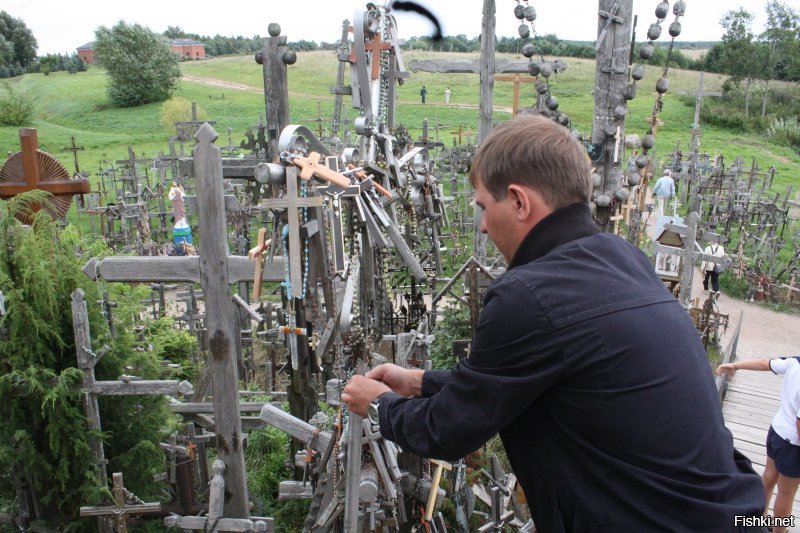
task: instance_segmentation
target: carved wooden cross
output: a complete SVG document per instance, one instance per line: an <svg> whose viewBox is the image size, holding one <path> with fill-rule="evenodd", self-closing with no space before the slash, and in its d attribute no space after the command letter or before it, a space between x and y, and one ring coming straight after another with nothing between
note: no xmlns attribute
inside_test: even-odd
<svg viewBox="0 0 800 533"><path fill-rule="evenodd" d="M123 477L122 473L113 473L113 487L112 491L115 503L113 506L85 506L80 508L80 516L113 516L114 524L114 530L119 533L127 533L128 529L128 517L134 515L161 514L161 504L157 502L153 503L145 503L140 501L136 503L129 503L123 483Z"/></svg>
<svg viewBox="0 0 800 533"><path fill-rule="evenodd" d="M61 163L48 154L38 149L38 137L37 130L32 128L24 128L19 130L21 152L13 155L9 158L0 170L0 199L5 199L13 197L21 193L37 189L52 193L56 197L52 207L48 207L48 211L56 218L63 216L67 211L72 200L72 195L90 192L90 185L88 179L71 179L69 174ZM43 207L37 204L31 206L34 213ZM29 223L30 219L21 221Z"/></svg>
<svg viewBox="0 0 800 533"><path fill-rule="evenodd" d="M213 375L215 428L219 456L226 463L225 480L231 495L225 506L226 517L246 519L249 514L241 426L238 405L238 379L234 334L231 317L234 312L230 283L253 280L255 264L246 257L228 255L220 148L213 144L219 135L206 123L199 130L195 137L198 142L192 153L197 185L199 232L204 241L199 256L185 257L108 257L99 262L94 258L82 269L93 280L98 274L108 281L146 282L190 282L202 284L206 300L206 325L210 348L209 367ZM284 279L284 265L277 261L266 266L264 278L275 281Z"/></svg>
<svg viewBox="0 0 800 533"><path fill-rule="evenodd" d="M287 211L289 279L291 287L290 298L302 298L303 281L302 270L302 250L300 236L300 220L299 209L306 207L318 207L322 205L322 198L318 196L299 198L298 193L298 169L294 167L288 167L286 172L287 198L262 200L260 206L270 208L285 208ZM308 157L308 164L303 167L304 172L309 170L308 179L311 173L328 167L317 166L311 157Z"/></svg>

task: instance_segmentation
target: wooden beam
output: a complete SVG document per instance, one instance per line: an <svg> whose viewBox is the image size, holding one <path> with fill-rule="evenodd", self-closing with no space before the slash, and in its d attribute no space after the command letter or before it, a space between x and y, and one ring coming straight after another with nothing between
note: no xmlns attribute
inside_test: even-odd
<svg viewBox="0 0 800 533"><path fill-rule="evenodd" d="M110 257L100 260L93 258L86 263L81 271L95 281L98 275L106 281L151 282L167 282L176 281L197 283L201 282L200 257L138 257L121 256ZM227 256L228 278L231 283L253 280L255 273L255 262L243 256ZM266 281L281 281L285 279L285 268L282 259L263 264L262 279Z"/></svg>
<svg viewBox="0 0 800 533"><path fill-rule="evenodd" d="M194 389L191 383L185 380L180 382L176 380L133 380L128 382L118 381L95 381L90 386L83 388L83 392L88 392L92 394L120 396L133 395L168 395L175 396L179 394L183 395L192 393Z"/></svg>
<svg viewBox="0 0 800 533"><path fill-rule="evenodd" d="M322 451L326 450L331 438L331 434L325 431L320 431L315 427L285 412L281 409L271 404L265 404L261 410L260 418L266 423L279 429L297 439L307 443L311 442L315 434L317 434L316 443L314 447L317 451Z"/></svg>

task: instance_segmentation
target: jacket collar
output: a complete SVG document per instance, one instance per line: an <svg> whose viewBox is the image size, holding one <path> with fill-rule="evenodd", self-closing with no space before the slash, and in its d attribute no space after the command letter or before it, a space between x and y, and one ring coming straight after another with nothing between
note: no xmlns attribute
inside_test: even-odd
<svg viewBox="0 0 800 533"><path fill-rule="evenodd" d="M567 243L596 233L600 231L592 219L589 206L581 203L576 203L557 210L542 219L526 236L515 253L508 267L509 270L528 263L546 255L557 247Z"/></svg>

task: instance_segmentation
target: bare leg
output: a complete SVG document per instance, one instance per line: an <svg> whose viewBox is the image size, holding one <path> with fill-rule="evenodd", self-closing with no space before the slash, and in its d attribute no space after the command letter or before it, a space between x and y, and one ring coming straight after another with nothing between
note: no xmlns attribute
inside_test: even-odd
<svg viewBox="0 0 800 533"><path fill-rule="evenodd" d="M769 509L772 496L776 483L778 482L779 474L777 470L773 459L768 457L766 463L764 472L762 476L762 483L764 488L765 502L764 516L769 515Z"/></svg>
<svg viewBox="0 0 800 533"><path fill-rule="evenodd" d="M778 479L778 493L776 497L774 508L774 517L790 517L792 514L792 507L795 494L800 483L800 478L795 478L789 477L779 474ZM775 528L774 533L785 533L788 528Z"/></svg>

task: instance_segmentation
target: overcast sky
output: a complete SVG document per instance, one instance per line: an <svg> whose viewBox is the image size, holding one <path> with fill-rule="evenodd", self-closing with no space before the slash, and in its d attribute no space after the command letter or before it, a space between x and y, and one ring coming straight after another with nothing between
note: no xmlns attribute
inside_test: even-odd
<svg viewBox="0 0 800 533"><path fill-rule="evenodd" d="M32 31L38 42L38 53L73 53L77 47L94 39L94 30L100 26L112 26L120 20L130 23L138 23L160 33L170 26L178 26L187 32L203 35L244 36L267 35L267 24L278 21L289 40L337 41L341 34L341 22L345 19L352 20L355 9L363 9L367 2L352 0L301 0L297 2L281 2L274 0L234 0L216 3L154 0L116 1L104 0L4 0L0 8L15 18L22 19ZM598 2L594 0L565 0L551 1L529 0L537 10L536 30L539 35L554 33L563 39L594 40L596 36ZM719 22L726 11L742 7L757 16L753 32L760 33L764 28L766 0L687 0L686 16L682 19L683 32L678 40L720 40L722 32ZM470 37L480 34L483 0L417 0L439 16L445 35L465 34ZM516 0L496 0L497 36L515 36L519 21L512 15ZM415 15L396 13L401 37L430 34L432 30L431 24ZM659 0L634 0L634 13L639 15L639 35L643 36L649 24L655 21L654 11ZM666 23L671 23L675 17L670 13ZM795 2L784 0L789 6Z"/></svg>

